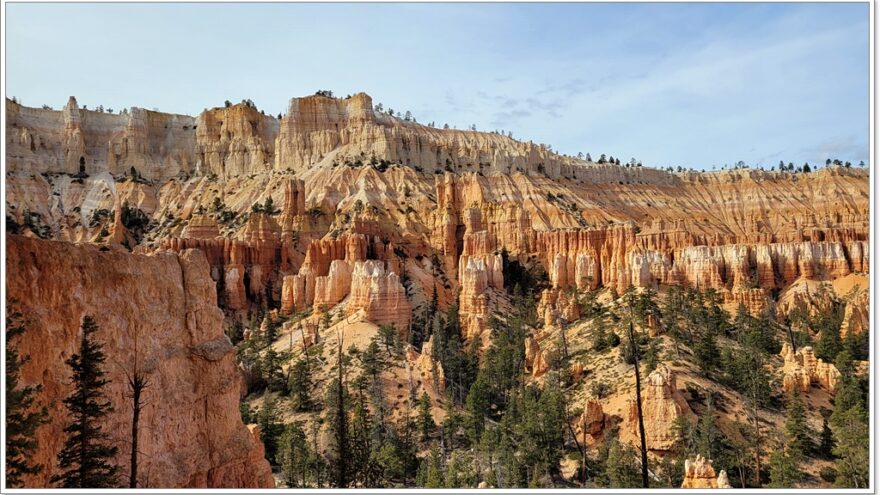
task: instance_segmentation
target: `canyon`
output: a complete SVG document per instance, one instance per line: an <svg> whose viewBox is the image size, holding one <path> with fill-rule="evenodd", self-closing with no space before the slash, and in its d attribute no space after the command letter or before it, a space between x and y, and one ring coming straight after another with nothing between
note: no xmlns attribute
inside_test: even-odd
<svg viewBox="0 0 880 495"><path fill-rule="evenodd" d="M156 387L175 397L167 403L156 399L146 414L148 452L170 452L148 458L143 487L266 487L275 485L261 442L239 419L240 379L228 330L237 325L254 332L253 318L270 314L285 320L285 335L302 332L326 319L374 332L389 325L403 343L412 341L419 313L432 304L457 308L462 340L488 350L492 342L492 321L510 312L511 294L534 288L539 323L523 342L526 372L537 383L548 375L551 344L560 330L582 319L579 296L595 290L610 300L629 289L661 292L672 286L714 291L726 311L783 318L797 310L816 315L824 307L816 288L825 285L845 307L841 335L868 331L867 283L870 257L868 171L834 166L807 173L744 168L711 172L675 171L592 162L557 154L548 147L495 133L434 128L378 112L368 94L360 93L343 99L317 95L290 99L286 114L273 118L247 103L207 109L196 117L133 108L116 115L81 108L73 96L61 110L31 108L6 100L6 164L7 291L32 321L17 345L32 358L24 368L23 383L44 385L38 400L52 408L53 423L40 430L39 459L51 468L27 483L45 487L60 445L64 397L69 390L62 362L73 352L81 316L94 314L111 357L125 361L137 345L152 370ZM661 365L643 380L643 405L648 424L648 447L654 456L675 449L674 421L696 418L676 380L680 372ZM636 444L634 397L622 391L615 400L577 399L585 406L574 427L596 446L617 417L623 441ZM834 394L841 373L806 347L793 351L789 345L779 353L784 389ZM437 419L442 418L446 378L428 339L406 349L406 367L416 372ZM685 487L729 487L725 474L700 457L686 465ZM112 430L125 431L123 379L113 379L110 395L120 402L110 424ZM587 370L579 364L576 383L585 383ZM527 279L534 287L513 287Z"/></svg>

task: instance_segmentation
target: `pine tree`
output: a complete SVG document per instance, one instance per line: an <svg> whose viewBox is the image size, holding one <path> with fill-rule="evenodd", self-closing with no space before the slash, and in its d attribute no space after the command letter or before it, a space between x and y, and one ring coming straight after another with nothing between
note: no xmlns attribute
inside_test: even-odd
<svg viewBox="0 0 880 495"><path fill-rule="evenodd" d="M605 472L610 487L615 488L638 488L643 486L640 474L640 464L638 456L634 448L627 444L620 442L617 438L613 438L607 451L607 457L604 462Z"/></svg>
<svg viewBox="0 0 880 495"><path fill-rule="evenodd" d="M332 439L331 446L332 455L331 460L335 467L334 486L338 488L347 488L350 482L349 461L349 441L348 410L349 400L347 387L344 380L344 361L342 353L343 343L342 332L337 333L338 342L336 371L337 375L328 388L327 399L330 431Z"/></svg>
<svg viewBox="0 0 880 495"><path fill-rule="evenodd" d="M276 461L283 471L285 484L290 488L303 487L307 486L307 466L310 455L307 441L301 422L294 422L286 425L280 438L276 457Z"/></svg>
<svg viewBox="0 0 880 495"><path fill-rule="evenodd" d="M465 409L466 413L465 418L467 435L471 442L475 443L479 440L482 433L485 422L485 418L488 414L491 401L490 392L490 388L486 374L481 371L469 391L465 403Z"/></svg>
<svg viewBox="0 0 880 495"><path fill-rule="evenodd" d="M799 461L796 453L792 452L790 448L780 441L770 455L770 487L775 488L793 488L795 484L800 480L801 474L797 467Z"/></svg>
<svg viewBox="0 0 880 495"><path fill-rule="evenodd" d="M265 454L267 460L275 461L278 448L279 437L283 431L284 425L280 419L280 414L276 400L272 397L268 396L259 410L256 415L257 423L260 428L260 436L265 448Z"/></svg>
<svg viewBox="0 0 880 495"><path fill-rule="evenodd" d="M436 444L432 446L430 454L423 462L425 474L424 477L424 488L442 488L444 484L442 463L439 449Z"/></svg>
<svg viewBox="0 0 880 495"><path fill-rule="evenodd" d="M820 331L820 335L814 349L817 358L820 358L827 362L831 362L835 359L837 355L842 349L842 344L839 333L839 325L834 328L827 326Z"/></svg>
<svg viewBox="0 0 880 495"><path fill-rule="evenodd" d="M312 382L311 371L307 361L303 359L298 359L291 367L288 382L288 388L295 411L306 411L312 408L311 390L312 388Z"/></svg>
<svg viewBox="0 0 880 495"><path fill-rule="evenodd" d="M426 392L423 392L419 399L418 410L419 424L421 436L423 441L427 439L432 432L437 428L431 412L431 404L430 399Z"/></svg>
<svg viewBox="0 0 880 495"><path fill-rule="evenodd" d="M835 417L832 426L836 443L833 449L833 453L836 458L835 466L837 474L834 486L852 488L868 488L870 462L869 441L870 437L866 411L858 404Z"/></svg>
<svg viewBox="0 0 880 495"><path fill-rule="evenodd" d="M823 414L822 430L820 436L820 441L818 451L822 456L827 458L831 457L834 446L834 440L833 433L829 425L828 419L827 415Z"/></svg>
<svg viewBox="0 0 880 495"><path fill-rule="evenodd" d="M715 332L710 328L705 328L694 349L694 352L697 363L704 374L707 375L716 368L719 361L720 354L716 342Z"/></svg>
<svg viewBox="0 0 880 495"><path fill-rule="evenodd" d="M87 315L83 319L81 327L82 333L78 352L66 361L73 373L74 390L64 401L72 419L71 423L64 430L68 437L62 450L59 454L59 466L62 472L51 479L52 483L59 483L62 488L110 488L118 486L118 467L111 462L116 455L118 448L109 444L109 437L101 428L102 421L113 409L112 403L106 400L103 389L109 383L102 368L105 360L103 345L94 340L94 335L99 329L93 318Z"/></svg>
<svg viewBox="0 0 880 495"><path fill-rule="evenodd" d="M785 436L788 448L802 457L812 450L812 442L809 427L806 422L805 410L803 402L796 388L790 398L786 408Z"/></svg>
<svg viewBox="0 0 880 495"><path fill-rule="evenodd" d="M6 321L6 381L5 385L6 415L6 482L9 487L21 486L23 475L38 474L44 467L29 460L37 448L36 431L40 426L50 421L45 407L35 409L36 394L42 389L40 385L19 387L20 369L29 357L19 355L17 349L12 343L13 338L24 333L25 329L19 311L9 311Z"/></svg>

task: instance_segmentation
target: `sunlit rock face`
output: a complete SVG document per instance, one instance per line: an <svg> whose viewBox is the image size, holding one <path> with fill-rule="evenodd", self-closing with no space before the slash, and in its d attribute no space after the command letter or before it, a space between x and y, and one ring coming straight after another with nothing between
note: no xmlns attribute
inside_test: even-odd
<svg viewBox="0 0 880 495"><path fill-rule="evenodd" d="M206 256L198 250L144 256L115 251L103 252L96 247L8 236L6 281L9 299L26 318L26 332L15 341L18 351L29 356L22 370L22 384L42 386L36 401L48 408L50 422L37 430L38 447L32 459L46 466L41 473L25 477L25 486L48 487L52 476L59 473L57 457L66 437L63 431L69 420L63 401L72 391L70 370L64 361L78 350L82 317L91 314L99 327L96 337L104 346L107 379L106 396L115 406L101 426L115 444L124 445L130 437L131 409L126 374L136 367L148 375L150 385L144 398L148 404L140 413L139 458L139 487L274 487L274 482L258 436L252 435L242 422L238 407L239 383L233 348L223 331L223 315L216 303L216 295ZM120 448L114 463L128 467L129 449Z"/></svg>

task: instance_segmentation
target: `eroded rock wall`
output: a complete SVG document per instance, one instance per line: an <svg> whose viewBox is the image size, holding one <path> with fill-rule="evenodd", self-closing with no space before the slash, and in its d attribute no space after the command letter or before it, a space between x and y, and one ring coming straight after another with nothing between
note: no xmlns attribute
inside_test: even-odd
<svg viewBox="0 0 880 495"><path fill-rule="evenodd" d="M91 314L100 328L95 337L103 343L107 358L104 369L110 382L105 392L115 408L102 425L119 451L114 461L127 473L132 411L124 373L135 366L148 373L150 384L145 393L146 406L140 415L140 487L274 487L268 463L263 459L261 442L243 425L238 407L239 379L232 346L223 331L223 315L216 303L216 294L206 257L198 249L144 256L117 252L101 252L98 247L8 236L6 278L8 301L26 316L27 331L16 340L17 349L30 358L22 370L22 384L42 384L37 401L49 409L51 423L37 429L38 449L33 459L47 466L41 474L25 478L28 487L47 487L51 476L58 473L57 455L63 446L68 415L62 401L72 391L69 367L63 362L77 350L82 316Z"/></svg>

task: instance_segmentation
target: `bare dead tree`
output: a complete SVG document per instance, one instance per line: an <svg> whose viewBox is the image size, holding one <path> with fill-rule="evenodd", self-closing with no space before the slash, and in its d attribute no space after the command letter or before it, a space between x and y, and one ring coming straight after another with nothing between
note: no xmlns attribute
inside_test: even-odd
<svg viewBox="0 0 880 495"><path fill-rule="evenodd" d="M641 471L643 488L649 488L648 466L645 429L644 424L642 406L639 361L639 351L635 337L633 322L633 305L632 294L628 299L630 317L629 322L628 333L629 341L633 355L636 386L636 396L638 423L641 449Z"/></svg>
<svg viewBox="0 0 880 495"><path fill-rule="evenodd" d="M129 394L127 397L132 400L132 412L130 450L130 463L129 488L137 488L138 479L139 433L139 425L140 415L142 411L150 403L144 401L144 392L150 386L149 373L145 371L140 367L139 358L139 351L138 340L139 332L136 328L135 333L135 341L134 360L131 370L122 367L125 374Z"/></svg>

